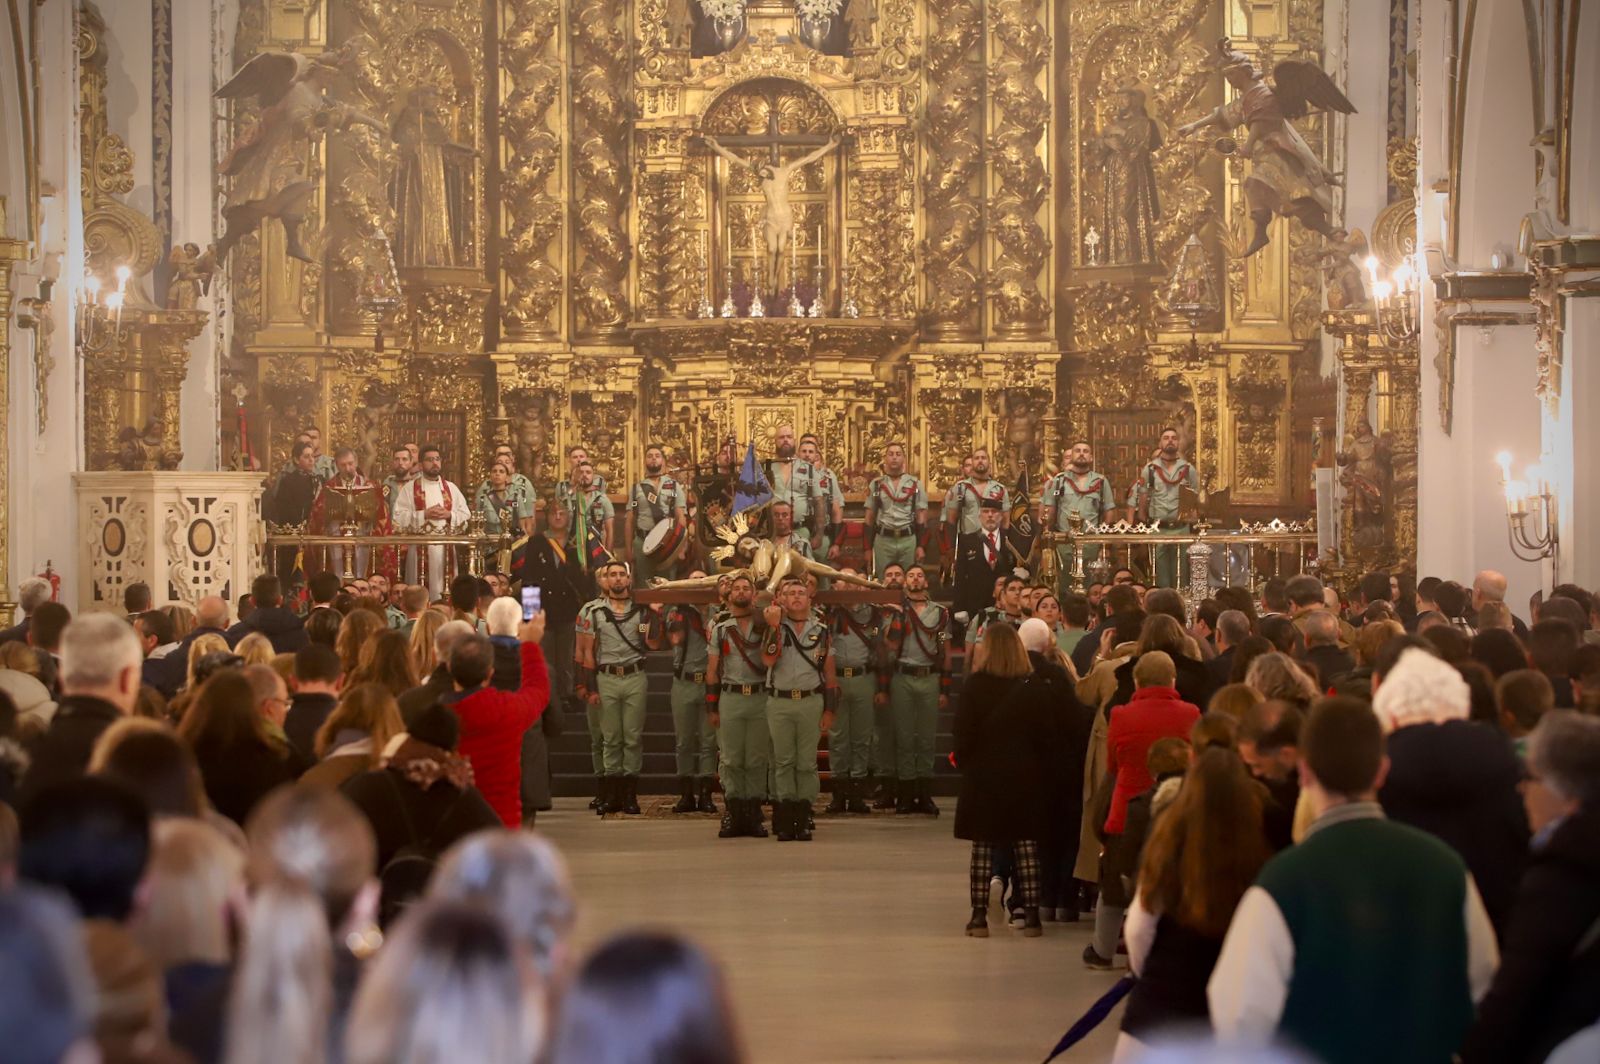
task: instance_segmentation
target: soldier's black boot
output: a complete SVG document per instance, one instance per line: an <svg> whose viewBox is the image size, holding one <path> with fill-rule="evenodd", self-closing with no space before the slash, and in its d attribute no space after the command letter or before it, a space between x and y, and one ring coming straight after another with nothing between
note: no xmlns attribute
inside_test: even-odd
<svg viewBox="0 0 1600 1064"><path fill-rule="evenodd" d="M703 777L698 780L697 795L697 811L715 813L717 809L712 796L715 781L710 777Z"/></svg>
<svg viewBox="0 0 1600 1064"><path fill-rule="evenodd" d="M894 810L897 815L908 815L916 812L915 781L903 780L897 782Z"/></svg>
<svg viewBox="0 0 1600 1064"><path fill-rule="evenodd" d="M802 799L791 802L791 830L796 841L812 841L814 824L810 822L809 817L811 813L811 802Z"/></svg>
<svg viewBox="0 0 1600 1064"><path fill-rule="evenodd" d="M604 796L606 792L604 776L595 776L596 795L587 806L591 810L599 810L604 802Z"/></svg>
<svg viewBox="0 0 1600 1064"><path fill-rule="evenodd" d="M698 807L695 792L695 782L693 777L689 776L679 777L680 791L680 798L671 811L677 814L697 812Z"/></svg>
<svg viewBox="0 0 1600 1064"><path fill-rule="evenodd" d="M794 841L796 837L795 830L796 829L794 803L790 801L775 801L773 808L773 830L777 842Z"/></svg>
<svg viewBox="0 0 1600 1064"><path fill-rule="evenodd" d="M872 809L863 799L866 783L861 779L848 780L848 788L846 807L848 813L860 815L870 815Z"/></svg>
<svg viewBox="0 0 1600 1064"><path fill-rule="evenodd" d="M837 815L845 813L847 809L847 793L849 789L849 780L839 776L834 776L832 780L832 793L830 801L826 808L828 814Z"/></svg>
<svg viewBox="0 0 1600 1064"><path fill-rule="evenodd" d="M898 781L887 777L880 781L879 789L872 804L875 809L887 810L896 808Z"/></svg>
<svg viewBox="0 0 1600 1064"><path fill-rule="evenodd" d="M641 811L637 799L638 775L626 775L620 778L620 793L619 800L621 813L631 815L639 815Z"/></svg>
<svg viewBox="0 0 1600 1064"><path fill-rule="evenodd" d="M940 816L940 810L933 799L931 794L933 779L918 780L914 812L935 817Z"/></svg>
<svg viewBox="0 0 1600 1064"><path fill-rule="evenodd" d="M744 833L747 837L760 838L767 838L770 832L763 824L760 799L743 799L746 812L746 827Z"/></svg>
<svg viewBox="0 0 1600 1064"><path fill-rule="evenodd" d="M599 779L599 791L594 806L595 812L602 817L613 810L612 800L614 793L614 778L602 775Z"/></svg>
<svg viewBox="0 0 1600 1064"><path fill-rule="evenodd" d="M720 822L719 838L732 838L741 837L744 833L744 822L739 799L725 799L725 810Z"/></svg>

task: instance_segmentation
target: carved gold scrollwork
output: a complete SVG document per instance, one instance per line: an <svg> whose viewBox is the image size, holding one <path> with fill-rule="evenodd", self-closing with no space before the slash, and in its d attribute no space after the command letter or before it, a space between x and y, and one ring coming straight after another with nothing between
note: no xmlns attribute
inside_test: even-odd
<svg viewBox="0 0 1600 1064"><path fill-rule="evenodd" d="M1052 243L1039 218L1049 198L1049 178L1039 149L1050 121L1049 100L1040 84L1051 56L1051 43L1037 0L998 0L987 7L992 40L989 85L993 117L989 143L992 186L989 198L987 227L994 242L988 278L988 293L993 311L992 331L999 336L1021 338L1045 334L1052 310L1044 289Z"/></svg>
<svg viewBox="0 0 1600 1064"><path fill-rule="evenodd" d="M629 36L622 27L622 8L608 0L574 0L570 14L572 108L574 117L573 162L577 181L574 302L577 334L588 339L619 336L632 314L626 289L630 251L626 222L629 213L630 184L627 166L628 141Z"/></svg>
<svg viewBox="0 0 1600 1064"><path fill-rule="evenodd" d="M558 250L564 224L561 197L561 143L550 123L551 110L560 98L562 70L555 39L560 26L560 9L556 0L505 0L502 8L505 30L501 40L501 65L510 89L500 104L503 161L501 183L501 260L502 282L501 323L508 340L545 340L555 338L563 283Z"/></svg>
<svg viewBox="0 0 1600 1064"><path fill-rule="evenodd" d="M974 258L982 228L982 116L979 102L983 89L983 65L978 47L982 37L982 8L978 0L949 0L929 13L937 22L931 30L927 48L928 100L926 110L928 160L922 183L927 232L922 245L926 280L925 327L930 339L974 338L979 331L982 291L980 267Z"/></svg>

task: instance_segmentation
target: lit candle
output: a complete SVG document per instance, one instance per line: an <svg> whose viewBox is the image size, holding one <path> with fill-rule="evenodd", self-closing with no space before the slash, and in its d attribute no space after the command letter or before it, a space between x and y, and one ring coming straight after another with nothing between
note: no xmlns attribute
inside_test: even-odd
<svg viewBox="0 0 1600 1064"><path fill-rule="evenodd" d="M822 225L817 226L817 238L815 250L817 268L820 272L822 265L822 251L823 229Z"/></svg>
<svg viewBox="0 0 1600 1064"><path fill-rule="evenodd" d="M1501 450L1495 457L1496 462L1500 467L1502 484L1509 483L1511 476L1511 470L1512 456L1510 452L1506 450Z"/></svg>
<svg viewBox="0 0 1600 1064"><path fill-rule="evenodd" d="M1528 487L1528 495L1535 497L1541 496L1548 492L1542 469L1539 464L1532 464L1527 467L1525 474Z"/></svg>
<svg viewBox="0 0 1600 1064"><path fill-rule="evenodd" d="M100 280L94 274L88 273L85 279L85 291L87 295L87 301L91 306L98 305L101 285Z"/></svg>
<svg viewBox="0 0 1600 1064"><path fill-rule="evenodd" d="M1368 272L1371 285L1375 288L1378 283L1378 260L1375 256L1369 255L1365 260L1364 264Z"/></svg>

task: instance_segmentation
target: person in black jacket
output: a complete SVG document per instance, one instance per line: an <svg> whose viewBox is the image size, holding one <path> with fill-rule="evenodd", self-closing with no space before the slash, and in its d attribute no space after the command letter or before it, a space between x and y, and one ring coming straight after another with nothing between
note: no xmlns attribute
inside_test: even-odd
<svg viewBox="0 0 1600 1064"><path fill-rule="evenodd" d="M958 535L954 552L954 595L953 610L957 613L966 613L969 621L993 602L995 582L998 577L1011 574L1019 563L1016 553L1007 541L1005 532L1000 528L1002 513L999 499L985 499L980 502L979 515L981 526L978 531Z"/></svg>
<svg viewBox="0 0 1600 1064"><path fill-rule="evenodd" d="M227 631L226 636L230 646L236 646L247 635L258 632L268 637L275 653L294 653L307 644L308 639L302 618L283 605L282 586L276 575L264 574L256 578L252 585L252 595L255 607L248 616Z"/></svg>
<svg viewBox="0 0 1600 1064"><path fill-rule="evenodd" d="M1023 906L1025 937L1042 935L1039 911L1039 840L1048 833L1050 782L1064 757L1053 737L1060 733L1053 719L1061 691L1053 690L1054 682L1046 676L1036 676L1019 636L1009 625L994 625L983 635L982 664L967 681L954 722L954 753L961 780L955 818L955 837L973 842L969 884L972 915L965 932L971 937L988 937L987 914L994 849L1008 845L1013 852Z"/></svg>
<svg viewBox="0 0 1600 1064"><path fill-rule="evenodd" d="M19 802L25 804L41 787L75 778L85 773L95 743L108 727L133 710L139 694L142 651L134 631L124 620L104 612L81 617L68 625L61 638L63 698L46 731L39 737L31 751L31 764L18 791Z"/></svg>
<svg viewBox="0 0 1600 1064"><path fill-rule="evenodd" d="M1503 934L1526 858L1529 835L1528 819L1518 792L1523 770L1507 737L1496 728L1470 721L1470 690L1456 669L1417 645L1398 646L1398 657L1380 657L1373 709L1390 733L1386 745L1390 768L1377 794L1388 818L1429 832L1454 848L1467 865L1498 935Z"/></svg>
<svg viewBox="0 0 1600 1064"><path fill-rule="evenodd" d="M416 847L424 856L436 858L460 839L476 831L501 826L499 817L473 784L471 765L455 752L459 736L459 719L447 708L436 703L419 713L399 746L381 767L356 775L344 783L341 790L370 821L377 841L377 867L382 871L405 846ZM380 908L390 916L413 898L396 896L394 884L386 884Z"/></svg>
<svg viewBox="0 0 1600 1064"><path fill-rule="evenodd" d="M200 688L179 725L178 732L194 752L208 799L217 812L243 826L256 804L279 785L294 781L296 764L288 746L269 737L264 717L257 711L251 685L238 668L227 668L211 676Z"/></svg>
<svg viewBox="0 0 1600 1064"><path fill-rule="evenodd" d="M1075 686L1064 668L1055 660L1055 645L1047 624L1035 618L1024 621L1019 631L1037 678L1049 692L1054 726L1050 756L1055 766L1049 778L1046 832L1040 840L1041 884L1041 919L1073 922L1079 918L1079 887L1073 875L1081 832L1084 769L1094 724L1094 708L1086 706L1076 697Z"/></svg>
<svg viewBox="0 0 1600 1064"><path fill-rule="evenodd" d="M1600 719L1557 709L1546 714L1529 738L1528 777L1522 795L1534 834L1532 854L1521 880L1502 940L1500 964L1461 1050L1462 1064L1537 1064L1570 1035L1600 1021Z"/></svg>
<svg viewBox="0 0 1600 1064"><path fill-rule="evenodd" d="M522 587L539 587L540 605L546 616L546 633L541 646L551 675L551 706L564 711L573 695L576 623L579 608L595 596L593 580L581 563L580 553L570 540L571 510L552 501L545 506L545 528L528 539L517 575Z"/></svg>
<svg viewBox="0 0 1600 1064"><path fill-rule="evenodd" d="M283 726L286 737L301 763L309 765L316 763L315 742L317 733L336 707L343 680L342 661L330 647L314 643L296 651L293 672L293 695L288 707Z"/></svg>

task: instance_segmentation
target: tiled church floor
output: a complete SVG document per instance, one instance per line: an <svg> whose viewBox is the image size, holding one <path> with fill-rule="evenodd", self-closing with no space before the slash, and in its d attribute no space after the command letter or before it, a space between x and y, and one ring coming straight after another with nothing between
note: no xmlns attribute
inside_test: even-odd
<svg viewBox="0 0 1600 1064"><path fill-rule="evenodd" d="M819 818L816 842L779 844L771 840L718 840L712 820L598 820L579 799L558 799L556 811L540 815L538 827L560 846L570 862L581 905L579 937L583 947L621 928L645 925L678 930L708 947L724 966L752 1062L1025 1062L1041 1060L1067 1026L1115 981L1116 973L1087 971L1079 960L1091 923L1046 924L1043 939L1025 939L992 919L989 940L966 939L968 846L952 838L953 799L940 818ZM1108 1061L1118 1020L1116 1014L1064 1059L1070 1062Z"/></svg>

